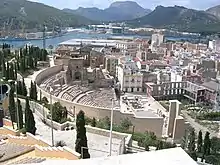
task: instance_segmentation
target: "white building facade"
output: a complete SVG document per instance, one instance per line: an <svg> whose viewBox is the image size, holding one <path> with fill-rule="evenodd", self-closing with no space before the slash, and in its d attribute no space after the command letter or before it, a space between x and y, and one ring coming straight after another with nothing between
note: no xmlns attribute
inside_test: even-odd
<svg viewBox="0 0 220 165"><path fill-rule="evenodd" d="M131 41L133 42L129 42L124 41L116 43L116 48L120 49L123 53L128 53L132 56L134 57L136 55L137 51L139 48L140 47L138 43Z"/></svg>
<svg viewBox="0 0 220 165"><path fill-rule="evenodd" d="M106 56L105 59L105 69L108 71L110 75L115 77L116 75L116 69L118 65L118 63L120 56L108 55L110 56Z"/></svg>
<svg viewBox="0 0 220 165"><path fill-rule="evenodd" d="M140 71L137 65L137 63L132 60L131 59L130 57L126 57L124 63L120 63L117 68L117 77L120 84L120 89L125 92L142 92L143 75Z"/></svg>
<svg viewBox="0 0 220 165"><path fill-rule="evenodd" d="M160 44L164 42L164 35L160 34L152 34L152 38L150 39L152 39L151 44L151 49L154 50L154 48L155 48L159 46L160 46Z"/></svg>
<svg viewBox="0 0 220 165"><path fill-rule="evenodd" d="M209 49L210 49L214 51L215 52L220 52L220 40L212 40L214 41L209 41L209 47L208 45Z"/></svg>

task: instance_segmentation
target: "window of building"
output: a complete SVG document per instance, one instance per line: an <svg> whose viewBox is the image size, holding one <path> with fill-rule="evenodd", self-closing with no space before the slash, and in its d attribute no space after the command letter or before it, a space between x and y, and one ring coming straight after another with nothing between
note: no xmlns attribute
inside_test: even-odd
<svg viewBox="0 0 220 165"><path fill-rule="evenodd" d="M139 88L137 88L137 91L139 91Z"/></svg>
<svg viewBox="0 0 220 165"><path fill-rule="evenodd" d="M142 70L143 69L146 69L146 65L141 65Z"/></svg>
<svg viewBox="0 0 220 165"><path fill-rule="evenodd" d="M135 80L134 79L133 77L131 81L133 84Z"/></svg>

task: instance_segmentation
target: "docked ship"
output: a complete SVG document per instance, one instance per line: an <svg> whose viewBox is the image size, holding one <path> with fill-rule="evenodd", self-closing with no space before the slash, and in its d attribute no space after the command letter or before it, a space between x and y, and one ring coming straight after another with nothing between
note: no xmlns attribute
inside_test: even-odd
<svg viewBox="0 0 220 165"><path fill-rule="evenodd" d="M6 42L19 41L24 41L28 39L21 37L11 37L7 36L3 38L0 38L0 41Z"/></svg>

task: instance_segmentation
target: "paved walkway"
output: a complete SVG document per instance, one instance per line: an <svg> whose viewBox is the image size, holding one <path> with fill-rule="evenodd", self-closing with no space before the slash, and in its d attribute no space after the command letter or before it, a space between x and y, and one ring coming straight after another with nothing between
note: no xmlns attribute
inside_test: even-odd
<svg viewBox="0 0 220 165"><path fill-rule="evenodd" d="M195 121L192 117L187 114L187 111L181 110L183 111L181 111L185 118L195 130L198 134L201 129L202 132L204 136L206 132L209 132L211 137L215 136L218 137L219 137L219 134L214 132L211 130L203 126Z"/></svg>
<svg viewBox="0 0 220 165"><path fill-rule="evenodd" d="M109 146L109 138L104 136L99 135L90 133L87 132L88 145L90 154L92 158L99 157L104 157L108 156ZM60 131L54 130L54 140L56 145L56 142L61 140L65 142L68 147L74 150L75 150L76 132L75 130L65 131ZM50 144L51 144L51 128L43 123L42 122L40 118L34 114L37 129L36 134L37 137L40 137ZM118 152L120 141L119 139L114 139L113 137L112 154L113 155L118 155Z"/></svg>

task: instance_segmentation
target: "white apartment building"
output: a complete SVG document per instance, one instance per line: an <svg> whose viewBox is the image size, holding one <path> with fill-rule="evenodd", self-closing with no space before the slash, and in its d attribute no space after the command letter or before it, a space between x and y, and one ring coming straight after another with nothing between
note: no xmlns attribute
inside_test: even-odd
<svg viewBox="0 0 220 165"><path fill-rule="evenodd" d="M142 92L142 89L143 75L140 71L140 69L137 65L137 63L132 60L130 56L126 56L125 59L125 61L121 62L120 63L117 68L117 77L120 84L120 89L125 92Z"/></svg>
<svg viewBox="0 0 220 165"><path fill-rule="evenodd" d="M127 53L126 52L130 54L131 56L135 57L136 54L138 49L139 49L140 46L139 45L137 42L129 42L124 41L116 43L116 48L120 49L123 53Z"/></svg>
<svg viewBox="0 0 220 165"><path fill-rule="evenodd" d="M111 76L116 76L116 69L118 65L119 58L123 56L117 55L107 55L109 56L105 56L105 69L108 71Z"/></svg>
<svg viewBox="0 0 220 165"><path fill-rule="evenodd" d="M160 34L152 34L151 43L151 49L154 50L154 48L160 46L160 43L161 45L164 41L164 35Z"/></svg>
<svg viewBox="0 0 220 165"><path fill-rule="evenodd" d="M214 41L209 41L209 49L213 50L215 52L220 52L220 40L212 40Z"/></svg>

